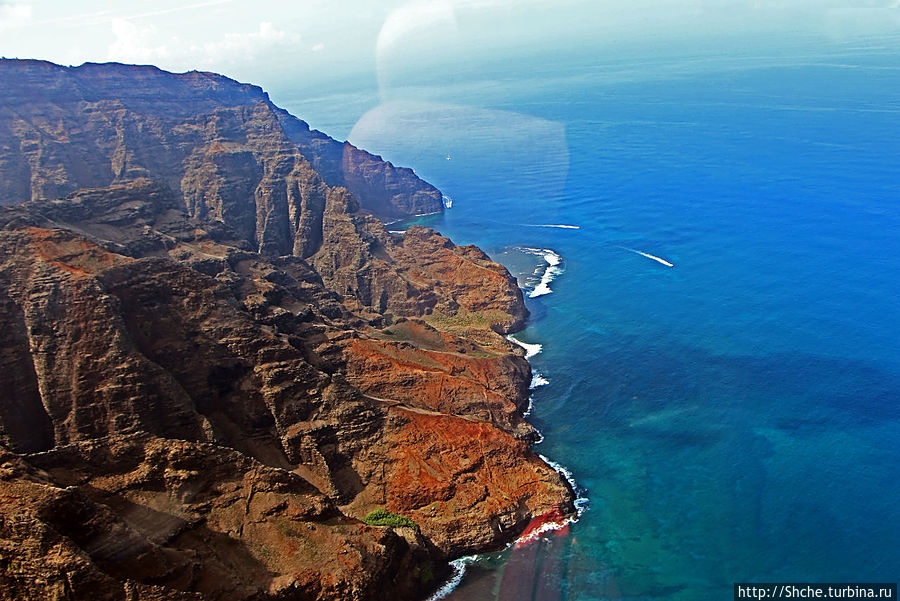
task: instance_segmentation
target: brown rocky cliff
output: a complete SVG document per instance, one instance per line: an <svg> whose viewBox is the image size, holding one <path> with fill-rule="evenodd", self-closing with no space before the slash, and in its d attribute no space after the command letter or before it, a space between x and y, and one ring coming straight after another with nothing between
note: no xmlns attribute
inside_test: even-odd
<svg viewBox="0 0 900 601"><path fill-rule="evenodd" d="M69 599L357 599L410 598L426 569L442 574L425 549L415 548L390 530L369 527L342 515L332 502L302 478L284 470L268 467L235 451L218 446L139 434L86 441L22 458L6 453L0 454L0 492L5 500L0 522L0 553L5 561L0 577L0 598Z"/></svg>
<svg viewBox="0 0 900 601"><path fill-rule="evenodd" d="M347 187L365 209L380 215L395 217L442 210L441 193L406 169L399 169L377 157L333 140L273 105L262 89L210 73L173 74L148 66L86 64L72 69L41 61L4 60L0 60L0 78L5 82L0 92L0 204L13 204L41 198L60 198L81 188L94 188L149 176L180 192L192 213L203 217L207 212L237 227L236 216L246 217L242 204L253 205L256 220L240 224L245 234L256 239L265 252L291 253L290 236L309 224L302 221L321 212L320 185ZM298 254L308 254L310 249L303 246Z"/></svg>
<svg viewBox="0 0 900 601"><path fill-rule="evenodd" d="M265 255L311 257L329 286L376 311L419 316L432 313L453 316L459 311L501 310L514 316L483 314L501 330L520 326L526 316L516 283L477 249L457 249L446 239L414 229L400 242L386 231L380 221L355 212L361 208L380 215L397 216L442 210L441 193L406 169L399 169L351 146L338 143L274 106L260 88L208 73L171 74L152 67L87 64L73 69L38 61L0 60L0 75L7 84L0 91L0 204L17 204L27 200L60 198L75 191L150 178L175 191L175 203L200 221L225 224L255 250Z"/></svg>
<svg viewBox="0 0 900 601"><path fill-rule="evenodd" d="M443 197L438 189L420 180L411 169L398 167L347 142L341 143L318 131L309 128L308 124L280 109L276 112L286 134L330 186L347 188L356 198L365 198L364 208L380 216L399 217L443 211Z"/></svg>
<svg viewBox="0 0 900 601"><path fill-rule="evenodd" d="M365 338L348 339L343 345L344 371L347 378L364 392L374 397L394 399L407 405L448 414L471 417L490 422L522 439L536 439L536 431L520 416L527 405L528 385L531 378L530 366L522 357L483 347L469 340L444 332L440 332L420 321L403 320Z"/></svg>
<svg viewBox="0 0 900 601"><path fill-rule="evenodd" d="M446 570L444 558L508 543L532 517L571 508L571 493L562 479L527 448L533 430L520 418L531 370L517 351L498 334L522 323L527 312L511 276L474 247L458 247L431 230L415 227L402 237L389 234L378 220L359 211L355 194L329 185L294 144L277 132L279 115L265 103L239 102L263 92L211 74L173 75L142 67L128 101L98 100L91 87L121 86L131 81L132 67L87 65L74 81L66 69L30 107L9 102L20 92L3 90L13 114L0 112L0 131L51 131L35 155L3 151L0 170L16 164L58 165L37 180L36 195L79 186L65 199L45 198L0 211L0 447L0 490L10 502L0 509L0 598L119 599L414 599L433 587ZM116 145L117 120L143 111L121 156L125 182L82 190L79 178L90 176L72 139ZM413 517L422 531L371 529L358 521L377 506ZM91 118L73 126L64 107L72 98ZM46 63L24 63L21 77L45 78ZM197 97L194 107L177 102L187 91L169 89L172 78ZM177 141L170 149L152 140Z"/></svg>
<svg viewBox="0 0 900 601"><path fill-rule="evenodd" d="M403 235L390 234L382 222L370 216L353 212L353 198L338 188L329 197L323 220L323 240L320 250L309 259L329 288L356 299L363 307L381 313L390 313L402 316L424 316L451 325L464 320L463 324L505 332L523 327L527 315L521 291L509 272L474 246L459 247L433 230L419 226L410 227Z"/></svg>

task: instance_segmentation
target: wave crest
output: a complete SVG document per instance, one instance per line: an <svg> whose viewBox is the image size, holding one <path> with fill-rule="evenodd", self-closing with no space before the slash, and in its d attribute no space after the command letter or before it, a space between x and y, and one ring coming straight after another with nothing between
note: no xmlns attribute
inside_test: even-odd
<svg viewBox="0 0 900 601"><path fill-rule="evenodd" d="M538 354L542 351L543 346L540 344L531 344L520 341L510 334L506 336L506 339L523 348L526 352L525 358L526 360Z"/></svg>
<svg viewBox="0 0 900 601"><path fill-rule="evenodd" d="M550 382L541 374L539 372L533 371L532 376L532 380L529 386L529 389L534 389L538 387L548 385Z"/></svg>
<svg viewBox="0 0 900 601"><path fill-rule="evenodd" d="M449 579L425 601L438 601L445 598L456 589L462 580L465 574L467 565L474 562L477 558L476 556L466 556L453 560L449 562L454 572Z"/></svg>
<svg viewBox="0 0 900 601"><path fill-rule="evenodd" d="M530 299L552 293L552 290L549 285L557 276L564 272L561 255L550 249L521 248L523 251L530 254L542 256L547 265L541 277L540 281L528 295Z"/></svg>

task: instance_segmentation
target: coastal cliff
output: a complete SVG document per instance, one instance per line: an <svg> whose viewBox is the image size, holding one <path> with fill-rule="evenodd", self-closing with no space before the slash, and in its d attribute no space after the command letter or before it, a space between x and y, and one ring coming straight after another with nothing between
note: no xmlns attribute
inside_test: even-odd
<svg viewBox="0 0 900 601"><path fill-rule="evenodd" d="M394 217L441 210L441 193L409 171L321 134L272 104L262 89L208 73L171 74L152 67L90 64L71 69L44 62L2 60L0 72L0 213L0 495L0 599L420 599L447 575L446 559L498 547L514 539L533 519L572 511L572 493L563 479L529 449L535 430L522 419L531 373L522 353L500 335L520 327L528 315L514 277L474 246L459 247L430 229L413 226L403 235L389 233L377 216ZM379 507L411 519L416 526L369 526L362 519Z"/></svg>

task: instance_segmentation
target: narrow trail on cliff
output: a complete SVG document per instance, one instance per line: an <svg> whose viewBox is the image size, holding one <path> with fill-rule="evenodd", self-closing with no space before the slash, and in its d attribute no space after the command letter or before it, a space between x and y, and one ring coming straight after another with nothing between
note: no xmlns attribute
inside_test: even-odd
<svg viewBox="0 0 900 601"><path fill-rule="evenodd" d="M463 419L472 422L477 422L486 421L469 416L446 413L441 412L408 405L399 401L366 394L363 398L375 401L389 406L389 407L407 411L424 415L453 417Z"/></svg>

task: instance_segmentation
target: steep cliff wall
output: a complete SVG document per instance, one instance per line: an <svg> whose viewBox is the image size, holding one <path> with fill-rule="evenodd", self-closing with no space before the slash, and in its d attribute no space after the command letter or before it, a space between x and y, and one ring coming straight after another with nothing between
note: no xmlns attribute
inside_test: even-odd
<svg viewBox="0 0 900 601"><path fill-rule="evenodd" d="M148 66L86 64L72 69L42 61L0 60L0 172L0 204L14 204L33 199L62 197L78 189L101 187L142 177L153 177L182 193L186 204L195 215L207 211L222 218L237 203L258 204L259 227L267 227L266 218L286 221L276 226L289 229L287 219L300 215L303 202L315 202L303 194L320 183L348 188L364 208L378 215L394 217L442 210L441 193L406 168L398 168L348 144L337 142L273 105L262 88L237 82L217 74L198 72L173 74ZM246 234L254 233L248 222Z"/></svg>
<svg viewBox="0 0 900 601"><path fill-rule="evenodd" d="M431 230L415 227L403 236L390 235L347 188L333 186L281 126L285 119L259 89L209 74L170 75L153 68L93 65L68 70L45 63L5 61L1 67L44 95L7 86L0 109L0 171L30 176L2 180L8 203L34 199L0 211L0 495L0 598L99 599L413 599L424 595L446 572L445 558L503 545L537 516L571 509L571 490L528 446L535 432L521 417L530 370L520 353L497 333L519 326L528 315L511 275L475 247L458 247ZM378 506L413 518L420 529L367 527L359 520ZM108 97L118 87L130 90L121 100Z"/></svg>

